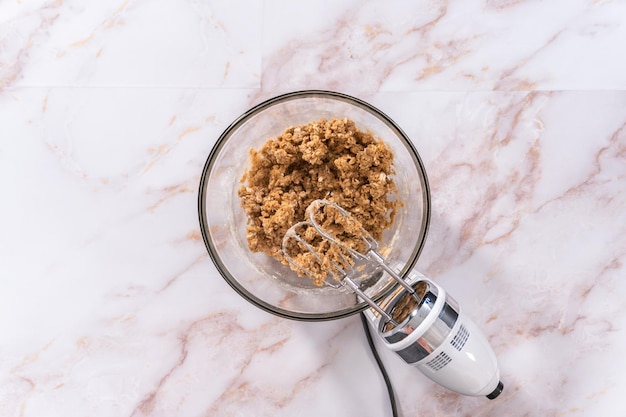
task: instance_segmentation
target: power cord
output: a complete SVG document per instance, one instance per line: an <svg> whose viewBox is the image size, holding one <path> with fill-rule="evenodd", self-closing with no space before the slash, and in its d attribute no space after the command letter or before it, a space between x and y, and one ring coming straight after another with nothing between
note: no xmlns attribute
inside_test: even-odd
<svg viewBox="0 0 626 417"><path fill-rule="evenodd" d="M373 356L378 366L380 372L384 380L387 390L389 398L392 414L393 417L398 417L398 414L395 396L392 384L385 367L380 357L373 341L368 322L368 320L364 313L360 313L361 320L367 340Z"/></svg>

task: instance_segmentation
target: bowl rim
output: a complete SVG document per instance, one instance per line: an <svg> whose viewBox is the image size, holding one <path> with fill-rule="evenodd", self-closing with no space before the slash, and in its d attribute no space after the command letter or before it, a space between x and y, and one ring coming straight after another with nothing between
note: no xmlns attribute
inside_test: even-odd
<svg viewBox="0 0 626 417"><path fill-rule="evenodd" d="M421 175L420 181L423 195L422 221L419 240L413 253L400 275L403 279L412 270L424 247L429 228L431 212L431 199L429 183L424 164L417 150L408 136L389 116L374 106L358 98L337 91L311 89L295 91L278 95L257 104L239 116L223 131L210 151L203 168L199 183L198 202L198 214L201 232L205 246L213 263L224 280L242 297L257 307L280 317L302 321L322 321L333 320L349 316L364 311L370 306L362 301L349 308L344 309L331 313L306 313L287 310L268 303L251 293L231 275L213 246L205 214L206 210L206 202L207 184L215 159L232 134L236 130L249 119L267 108L280 103L303 98L317 97L330 98L349 103L366 111L377 117L391 129L395 131L413 155L418 170ZM379 301L393 291L399 284L391 286L376 297L373 301Z"/></svg>

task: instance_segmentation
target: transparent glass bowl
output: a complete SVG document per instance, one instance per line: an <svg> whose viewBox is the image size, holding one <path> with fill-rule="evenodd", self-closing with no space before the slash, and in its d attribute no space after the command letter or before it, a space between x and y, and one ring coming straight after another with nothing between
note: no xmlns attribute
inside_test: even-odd
<svg viewBox="0 0 626 417"><path fill-rule="evenodd" d="M277 136L290 126L306 124L324 118L351 118L361 130L369 131L388 145L394 153L395 182L398 188L397 198L404 204L397 212L393 226L385 231L379 245L388 262L403 276L413 267L424 245L430 217L430 195L425 169L418 153L407 136L388 116L364 101L339 93L328 91L309 90L284 94L257 105L240 116L222 133L208 157L201 177L198 203L201 232L211 258L224 279L241 295L256 306L282 317L301 320L327 320L341 318L364 310L368 306L347 289L313 286L309 279L299 277L287 267L263 253L253 253L248 248L246 237L247 218L241 206L237 191L241 185L240 180L249 164L249 148L258 149L269 139ZM365 293L376 301L395 289L397 283L386 274L380 273L368 280Z"/></svg>

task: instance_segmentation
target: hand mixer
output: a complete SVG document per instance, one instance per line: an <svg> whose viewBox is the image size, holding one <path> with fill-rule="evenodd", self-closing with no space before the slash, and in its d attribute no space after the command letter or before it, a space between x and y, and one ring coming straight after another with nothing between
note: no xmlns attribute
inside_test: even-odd
<svg viewBox="0 0 626 417"><path fill-rule="evenodd" d="M367 316L385 345L400 356L407 363L415 366L426 376L440 385L458 393L471 396L486 396L490 399L496 398L503 390L496 357L487 340L475 324L462 311L458 302L442 288L413 269L405 280L389 265L379 251L377 242L350 213L335 203L327 200L315 200L306 208L306 220L295 224L285 234L282 245L283 254L294 270L301 272L314 279L326 270L327 276L323 284L336 288L345 288L355 293L371 307ZM380 271L386 272L400 285L390 296L376 302L363 292L359 283Z"/></svg>

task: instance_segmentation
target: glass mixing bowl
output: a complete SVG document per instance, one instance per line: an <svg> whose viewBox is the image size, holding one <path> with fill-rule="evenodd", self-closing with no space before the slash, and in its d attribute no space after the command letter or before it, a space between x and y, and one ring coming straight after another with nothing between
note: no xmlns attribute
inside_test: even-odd
<svg viewBox="0 0 626 417"><path fill-rule="evenodd" d="M398 189L396 197L404 204L398 210L393 225L385 231L379 245L388 262L403 276L409 272L416 262L424 244L430 217L430 196L426 173L421 158L408 137L388 116L366 102L337 92L310 90L285 94L266 101L252 108L239 117L222 133L209 155L202 173L199 192L199 217L202 236L211 258L224 279L243 297L258 307L282 317L301 320L329 320L347 316L366 309L368 305L347 289L314 286L309 279L299 277L288 267L262 253L253 253L248 248L246 237L247 218L241 206L237 191L241 185L240 180L249 164L249 148L258 149L269 139L277 136L290 126L302 125L324 118L351 118L361 130L368 131L386 143L394 153L395 182ZM398 283L381 271L366 281L363 289L370 298L379 300L395 288Z"/></svg>

